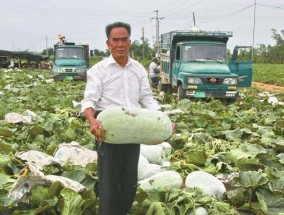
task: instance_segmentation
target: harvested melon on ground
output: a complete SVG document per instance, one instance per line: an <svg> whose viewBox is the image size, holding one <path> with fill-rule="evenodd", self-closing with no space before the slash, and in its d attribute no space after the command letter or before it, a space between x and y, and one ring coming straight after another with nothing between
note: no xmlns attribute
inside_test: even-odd
<svg viewBox="0 0 284 215"><path fill-rule="evenodd" d="M138 167L144 165L148 165L149 163L148 159L140 153L139 157L138 166Z"/></svg>
<svg viewBox="0 0 284 215"><path fill-rule="evenodd" d="M192 210L189 214L190 215L208 215L209 214L206 208L202 207L203 206L199 206L194 209L196 210Z"/></svg>
<svg viewBox="0 0 284 215"><path fill-rule="evenodd" d="M140 188L146 192L148 192L152 191L156 189L178 189L182 187L182 183L183 183L181 175L178 172L169 170L167 171L160 172L150 177L145 179L138 182Z"/></svg>
<svg viewBox="0 0 284 215"><path fill-rule="evenodd" d="M163 149L160 145L149 145L141 144L140 150L140 154L142 154L149 162L150 163L157 164L161 165L165 160L166 156L165 157L165 153Z"/></svg>
<svg viewBox="0 0 284 215"><path fill-rule="evenodd" d="M200 189L205 193L219 200L222 199L223 195L226 191L226 189L224 185L219 179L212 175L206 172L202 171L196 171L192 172L187 176L185 181L186 187L191 188L196 188L196 187Z"/></svg>
<svg viewBox="0 0 284 215"><path fill-rule="evenodd" d="M102 141L109 143L118 144L127 144L131 143L138 144L158 144L170 138L172 134L172 124L170 119L167 115L160 111L156 111L147 109L128 107L112 107L104 110L98 115L97 119L102 121L103 130L102 133Z"/></svg>
<svg viewBox="0 0 284 215"><path fill-rule="evenodd" d="M163 149L165 153L165 155L166 157L170 155L172 152L172 147L170 143L166 142L162 142L160 145Z"/></svg>
<svg viewBox="0 0 284 215"><path fill-rule="evenodd" d="M154 164L146 164L139 166L138 164L138 180L142 180L150 177L162 171L164 171L160 165Z"/></svg>

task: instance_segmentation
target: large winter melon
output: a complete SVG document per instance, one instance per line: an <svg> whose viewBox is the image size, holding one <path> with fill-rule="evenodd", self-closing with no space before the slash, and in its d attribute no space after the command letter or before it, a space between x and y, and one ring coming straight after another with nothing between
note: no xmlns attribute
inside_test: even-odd
<svg viewBox="0 0 284 215"><path fill-rule="evenodd" d="M142 144L157 144L161 143L169 138L172 134L172 124L170 118L166 114L162 112L139 108L123 107L112 107L104 110L98 115L97 119L102 121L103 128L105 133L103 139L106 143L120 143L125 144L129 143Z"/></svg>

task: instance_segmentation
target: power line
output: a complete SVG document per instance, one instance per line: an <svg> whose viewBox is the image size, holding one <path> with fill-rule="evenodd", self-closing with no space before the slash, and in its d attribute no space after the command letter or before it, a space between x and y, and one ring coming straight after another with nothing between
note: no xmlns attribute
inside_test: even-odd
<svg viewBox="0 0 284 215"><path fill-rule="evenodd" d="M188 8L196 5L203 1L204 0L199 0L199 1L193 4L186 6L188 7L184 7L180 10L174 12L176 13L180 13L180 12L185 10L188 9Z"/></svg>
<svg viewBox="0 0 284 215"><path fill-rule="evenodd" d="M261 6L274 9L284 10L282 7L278 6L269 5L258 3L256 4L259 6Z"/></svg>
<svg viewBox="0 0 284 215"><path fill-rule="evenodd" d="M213 20L217 21L216 20L227 18L229 17L230 18L233 16L243 12L244 11L254 6L254 4L251 4L243 8L233 12L226 14L218 16L207 18L203 18L203 20L210 19L211 21Z"/></svg>

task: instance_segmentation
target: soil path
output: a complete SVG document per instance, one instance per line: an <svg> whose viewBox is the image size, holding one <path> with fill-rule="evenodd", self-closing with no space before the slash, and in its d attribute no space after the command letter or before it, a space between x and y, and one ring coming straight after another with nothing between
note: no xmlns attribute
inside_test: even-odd
<svg viewBox="0 0 284 215"><path fill-rule="evenodd" d="M252 85L259 88L263 89L264 91L275 92L279 92L284 93L284 87L273 85L266 84L257 82L253 82Z"/></svg>

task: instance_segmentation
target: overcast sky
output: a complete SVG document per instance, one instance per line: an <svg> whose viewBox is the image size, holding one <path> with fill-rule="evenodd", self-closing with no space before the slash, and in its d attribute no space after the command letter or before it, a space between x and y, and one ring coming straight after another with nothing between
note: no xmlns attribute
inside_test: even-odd
<svg viewBox="0 0 284 215"><path fill-rule="evenodd" d="M141 41L142 34L144 28L144 37L149 40L151 47L156 39L156 10L158 10L159 24L159 34L175 30L188 30L194 25L193 18L193 13L195 14L196 26L205 30L216 31L233 31L233 37L228 41L228 46L231 50L235 45L253 45L253 39L254 19L255 17L255 28L254 45L263 44L274 44L271 29L276 29L278 33L282 35L281 30L284 30L284 0L256 0L256 8L255 5L255 0L16 0L1 0L0 9L0 50L23 51L23 50L36 51L41 51L47 47L52 47L58 40L57 35L61 33L65 35L67 41L90 45L90 49L99 49L104 51L106 48L105 42L106 38L104 30L106 25L112 22L121 21L129 23L132 27L132 41L137 40Z"/></svg>

